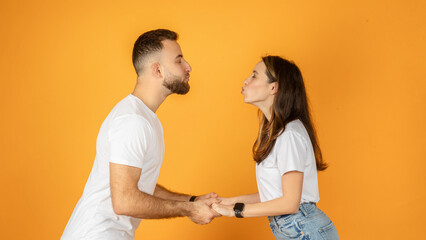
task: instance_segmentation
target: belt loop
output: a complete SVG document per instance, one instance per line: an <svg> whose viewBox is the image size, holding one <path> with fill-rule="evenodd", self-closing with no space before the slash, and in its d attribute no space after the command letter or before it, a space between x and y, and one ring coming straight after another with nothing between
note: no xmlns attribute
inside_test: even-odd
<svg viewBox="0 0 426 240"><path fill-rule="evenodd" d="M305 217L309 214L308 213L304 207L303 203L302 205L301 203L299 209Z"/></svg>

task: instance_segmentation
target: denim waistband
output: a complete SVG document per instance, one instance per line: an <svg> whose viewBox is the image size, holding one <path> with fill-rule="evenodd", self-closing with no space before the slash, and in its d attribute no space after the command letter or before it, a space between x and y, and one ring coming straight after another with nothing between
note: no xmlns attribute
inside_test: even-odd
<svg viewBox="0 0 426 240"><path fill-rule="evenodd" d="M299 212L305 216L307 216L311 213L315 211L317 207L315 202L308 202L304 203L301 203L299 207ZM270 222L273 221L273 220L275 216L269 216L268 219ZM290 215L292 214L287 214Z"/></svg>
<svg viewBox="0 0 426 240"><path fill-rule="evenodd" d="M314 202L306 202L308 203L304 203L300 204L299 209L300 212L305 216L307 216L316 209L316 203Z"/></svg>

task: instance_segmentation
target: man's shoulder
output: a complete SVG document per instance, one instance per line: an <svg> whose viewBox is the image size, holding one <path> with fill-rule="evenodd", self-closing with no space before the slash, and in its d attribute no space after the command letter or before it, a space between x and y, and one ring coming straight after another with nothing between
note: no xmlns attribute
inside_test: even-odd
<svg viewBox="0 0 426 240"><path fill-rule="evenodd" d="M113 118L114 119L121 118L125 116L127 117L138 116L147 120L149 120L149 116L140 105L140 103L136 101L132 95L129 95L116 104L112 110L111 109L111 114Z"/></svg>
<svg viewBox="0 0 426 240"><path fill-rule="evenodd" d="M124 114L117 115L112 119L112 125L116 127L134 129L136 132L139 128L141 130L145 129L146 130L152 128L150 121L143 116L137 113L128 113Z"/></svg>

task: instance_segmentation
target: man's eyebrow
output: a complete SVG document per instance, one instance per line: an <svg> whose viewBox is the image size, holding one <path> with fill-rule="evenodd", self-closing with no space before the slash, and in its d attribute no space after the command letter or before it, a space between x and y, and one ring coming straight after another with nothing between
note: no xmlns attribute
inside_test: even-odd
<svg viewBox="0 0 426 240"><path fill-rule="evenodd" d="M179 58L183 58L183 55L181 54L177 56L176 59Z"/></svg>
<svg viewBox="0 0 426 240"><path fill-rule="evenodd" d="M253 73L259 74L258 73L256 70L253 70Z"/></svg>

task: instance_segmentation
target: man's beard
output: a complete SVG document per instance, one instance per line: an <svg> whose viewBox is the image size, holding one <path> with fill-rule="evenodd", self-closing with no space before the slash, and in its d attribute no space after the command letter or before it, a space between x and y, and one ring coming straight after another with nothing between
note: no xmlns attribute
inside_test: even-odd
<svg viewBox="0 0 426 240"><path fill-rule="evenodd" d="M172 92L177 94L184 95L189 92L190 88L190 85L186 82L181 80L180 77L173 75L169 75L169 76L165 78L163 82L163 86L164 86Z"/></svg>

